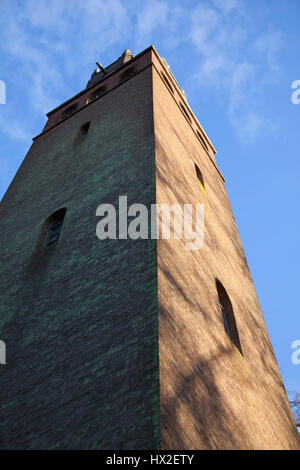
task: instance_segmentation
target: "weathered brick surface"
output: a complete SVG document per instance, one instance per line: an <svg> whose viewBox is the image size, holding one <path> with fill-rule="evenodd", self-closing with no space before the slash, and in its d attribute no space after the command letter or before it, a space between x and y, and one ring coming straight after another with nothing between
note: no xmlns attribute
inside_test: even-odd
<svg viewBox="0 0 300 470"><path fill-rule="evenodd" d="M128 203L142 202L148 205L155 201L155 182L151 68L148 68L39 138L35 141L4 198L1 207L1 299L0 336L7 344L7 365L0 368L1 403L0 408L0 449L78 449L102 449L159 448L158 340L156 241L111 240L101 241L96 237L96 207L103 202L118 205L118 195L128 195ZM68 209L59 242L43 253L35 248L42 224L49 215L63 206ZM79 127L91 120L89 133L83 141L74 145Z"/></svg>
<svg viewBox="0 0 300 470"><path fill-rule="evenodd" d="M161 444L164 449L279 449L300 448L295 425L248 267L223 180L170 92L154 68L154 113L156 154L157 202L170 204L199 203L204 202L203 195L197 181L195 167L195 162L202 171L207 195L205 210L205 237L203 249L197 251L187 251L183 240L158 240L159 345L161 416ZM232 344L224 330L215 281L216 277L223 284L231 300L239 333L243 355Z"/></svg>

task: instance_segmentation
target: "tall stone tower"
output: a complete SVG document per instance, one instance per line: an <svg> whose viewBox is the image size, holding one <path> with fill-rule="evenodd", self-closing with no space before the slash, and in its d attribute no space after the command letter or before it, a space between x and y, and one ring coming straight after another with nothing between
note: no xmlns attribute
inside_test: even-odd
<svg viewBox="0 0 300 470"><path fill-rule="evenodd" d="M192 111L165 61L150 47L135 57L127 50L114 64L94 72L87 88L49 113L45 129L36 138L1 203L1 297L0 338L6 344L6 365L0 365L0 449L7 449L292 449L298 446L297 432L253 284L221 174L216 164L214 148ZM118 208L119 196L127 196L128 204L205 204L204 244L200 250L187 250L183 239L134 239L122 237L100 240L96 235L97 207L104 202Z"/></svg>

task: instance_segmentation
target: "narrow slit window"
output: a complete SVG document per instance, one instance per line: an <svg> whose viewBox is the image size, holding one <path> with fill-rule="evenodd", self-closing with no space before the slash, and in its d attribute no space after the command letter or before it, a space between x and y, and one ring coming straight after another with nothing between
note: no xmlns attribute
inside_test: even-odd
<svg viewBox="0 0 300 470"><path fill-rule="evenodd" d="M203 145L207 152L209 152L209 150L205 142L203 137L202 136L198 130L197 133L198 137Z"/></svg>
<svg viewBox="0 0 300 470"><path fill-rule="evenodd" d="M195 163L195 168L197 179L201 189L204 193L205 195L206 193L205 188L204 181L201 170L199 168Z"/></svg>
<svg viewBox="0 0 300 470"><path fill-rule="evenodd" d="M169 81L166 76L162 73L162 77L165 83L171 92L173 95L174 93L174 91Z"/></svg>
<svg viewBox="0 0 300 470"><path fill-rule="evenodd" d="M187 111L182 103L180 103L180 106L184 114L190 123L192 123L192 121Z"/></svg>
<svg viewBox="0 0 300 470"><path fill-rule="evenodd" d="M219 304L222 314L222 316L224 327L225 330L228 335L229 337L230 335L230 334L228 322L228 315L223 304Z"/></svg>
<svg viewBox="0 0 300 470"><path fill-rule="evenodd" d="M218 294L219 304L221 312L224 329L231 341L239 351L243 355L241 346L235 318L231 302L229 297L225 289L220 281L216 280L216 285Z"/></svg>

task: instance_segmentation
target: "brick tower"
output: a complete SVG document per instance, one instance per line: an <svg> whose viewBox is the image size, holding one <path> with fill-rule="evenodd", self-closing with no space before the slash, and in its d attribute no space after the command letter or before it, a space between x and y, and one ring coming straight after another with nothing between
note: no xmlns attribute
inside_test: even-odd
<svg viewBox="0 0 300 470"><path fill-rule="evenodd" d="M215 160L215 150L187 103L166 62L151 47L134 57L128 50L105 70L97 69L84 90L49 113L44 130L36 138L1 203L1 297L0 338L6 344L6 365L0 365L0 449L7 449L292 449L298 446L297 432L249 271L222 177ZM97 208L101 202L117 206L121 195L128 196L128 204L142 203L149 207L152 203L181 204L205 203L205 239L201 250L187 250L183 239L100 239L96 236Z"/></svg>

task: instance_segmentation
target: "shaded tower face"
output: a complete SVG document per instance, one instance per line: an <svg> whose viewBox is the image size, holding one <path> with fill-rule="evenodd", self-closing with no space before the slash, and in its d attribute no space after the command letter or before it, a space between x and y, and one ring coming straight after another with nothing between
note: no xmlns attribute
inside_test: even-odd
<svg viewBox="0 0 300 470"><path fill-rule="evenodd" d="M0 366L1 408L0 448L37 449L151 449L296 448L298 444L296 429L248 268L221 174L216 164L214 147L199 124L165 61L151 47L134 58L128 50L111 66L93 73L86 89L48 114L48 121L42 133L36 137L1 204L1 243L2 249L0 337L6 344L6 364ZM99 220L98 205L105 204L116 209L116 221L127 208L119 206L120 196L127 196L127 206L138 203L149 209L154 204L204 206L204 238L201 248L188 250L184 239L126 238L118 225L115 239L99 239L95 230Z"/></svg>

